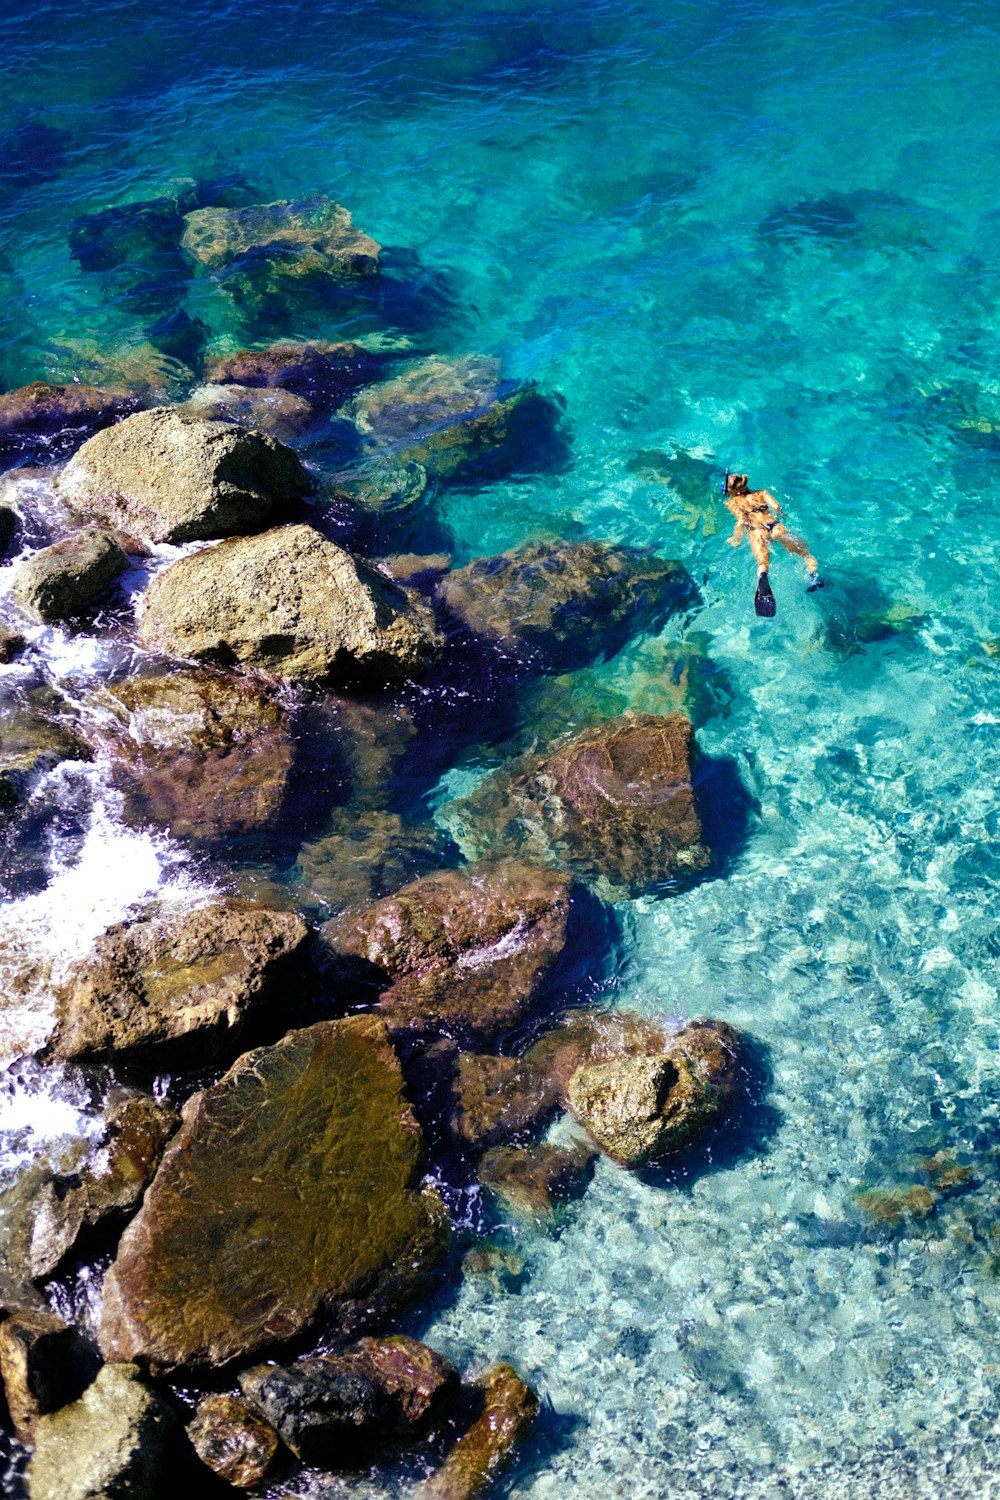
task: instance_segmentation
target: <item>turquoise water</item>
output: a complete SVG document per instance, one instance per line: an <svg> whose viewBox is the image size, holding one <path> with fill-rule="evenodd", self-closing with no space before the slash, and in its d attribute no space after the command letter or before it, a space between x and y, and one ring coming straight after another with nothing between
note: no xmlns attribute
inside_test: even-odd
<svg viewBox="0 0 1000 1500"><path fill-rule="evenodd" d="M997 758L1000 700L993 502L1000 448L996 69L1000 16L975 3L852 4L314 4L9 5L0 71L8 137L0 221L0 382L69 377L143 349L156 316L120 278L81 269L66 239L76 216L174 191L186 177L246 184L260 202L324 191L346 205L419 295L399 307L397 334L440 351L489 353L563 402L570 453L565 465L439 496L436 511L459 561L541 534L573 533L648 545L685 561L703 588L696 643L717 669L696 716L701 749L734 760L757 809L723 876L681 894L623 905L624 955L609 996L651 1014L721 1016L761 1045L772 1078L755 1137L726 1159L667 1183L642 1183L606 1162L557 1237L510 1225L528 1273L517 1295L466 1280L420 1329L463 1366L510 1357L547 1403L539 1441L511 1483L515 1496L992 1494L1000 1397L997 1169L998 1110L996 893L1000 882ZM799 561L779 554L772 571L778 619L753 617L751 558L725 547L729 515L661 484L662 458L681 451L744 471L777 494L819 558L830 587L807 597ZM548 688L552 727L585 721L594 704L670 707L670 634ZM208 879L180 850L133 834L112 858L114 806L106 807L89 835L106 905L78 913L81 933L110 919L125 846L136 891ZM923 1160L943 1150L974 1170L963 1191L938 1198L931 1214L873 1227L858 1190L927 1183ZM247 331L206 281L181 288L215 349L237 347ZM269 334L328 338L369 332L363 313L310 312ZM39 927L88 901L69 870L30 910ZM451 828L450 800L480 774L476 757L445 772L428 805ZM95 662L80 642L59 670L86 679Z"/></svg>

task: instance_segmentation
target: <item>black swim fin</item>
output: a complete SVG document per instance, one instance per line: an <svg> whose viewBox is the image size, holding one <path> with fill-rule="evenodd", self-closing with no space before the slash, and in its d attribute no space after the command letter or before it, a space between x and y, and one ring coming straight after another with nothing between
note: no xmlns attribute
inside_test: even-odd
<svg viewBox="0 0 1000 1500"><path fill-rule="evenodd" d="M759 617L768 618L774 618L776 613L776 602L770 586L766 571L759 576L754 602L755 612Z"/></svg>
<svg viewBox="0 0 1000 1500"><path fill-rule="evenodd" d="M814 592L825 587L825 580L817 574L813 574L807 586L806 592Z"/></svg>

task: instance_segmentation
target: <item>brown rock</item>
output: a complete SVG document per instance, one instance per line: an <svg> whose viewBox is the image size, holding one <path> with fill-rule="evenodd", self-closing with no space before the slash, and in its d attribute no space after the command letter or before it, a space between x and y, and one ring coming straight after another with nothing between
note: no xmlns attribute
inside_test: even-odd
<svg viewBox="0 0 1000 1500"><path fill-rule="evenodd" d="M138 1357L160 1370L219 1364L257 1352L304 1329L320 1313L345 1331L385 1317L415 1293L426 1271L447 1248L447 1222L437 1192L419 1189L425 1163L421 1138L403 1091L402 1073L382 1023L373 1016L356 1016L289 1033L278 1045L248 1053L214 1086L192 1098L139 1213L123 1234L117 1259L105 1278L100 1346L105 1358Z"/></svg>
<svg viewBox="0 0 1000 1500"><path fill-rule="evenodd" d="M379 809L365 810L342 808L333 813L325 835L301 845L296 865L301 878L302 900L321 904L336 914L358 910L447 864L454 851L446 838L432 824L412 825L396 814Z"/></svg>
<svg viewBox="0 0 1000 1500"><path fill-rule="evenodd" d="M580 1194L590 1181L597 1152L580 1142L569 1148L544 1143L525 1147L498 1146L485 1154L479 1168L480 1181L515 1212L543 1219L552 1219L561 1203Z"/></svg>
<svg viewBox="0 0 1000 1500"><path fill-rule="evenodd" d="M404 1335L363 1338L348 1352L383 1391L399 1405L403 1423L409 1426L417 1426L430 1418L457 1391L458 1374L446 1359L428 1346Z"/></svg>
<svg viewBox="0 0 1000 1500"><path fill-rule="evenodd" d="M550 755L524 758L509 772L497 773L456 807L472 848L505 847L522 856L554 860L613 899L654 890L679 874L705 869L710 855L701 841L701 824L692 789L693 734L690 722L678 712L664 715L628 714L586 731Z"/></svg>
<svg viewBox="0 0 1000 1500"><path fill-rule="evenodd" d="M499 1364L489 1372L482 1383L485 1404L481 1415L458 1441L439 1469L413 1491L413 1500L479 1500L502 1471L534 1422L539 1410L538 1399L509 1365Z"/></svg>
<svg viewBox="0 0 1000 1500"><path fill-rule="evenodd" d="M72 619L106 591L128 564L127 556L111 533L99 528L89 528L42 549L16 565L11 591L14 600L33 615L48 623Z"/></svg>
<svg viewBox="0 0 1000 1500"><path fill-rule="evenodd" d="M0 1367L9 1415L15 1431L21 1441L30 1445L39 1415L56 1410L80 1393L74 1386L73 1362L79 1340L77 1331L52 1312L23 1308L7 1318L0 1325Z"/></svg>
<svg viewBox="0 0 1000 1500"><path fill-rule="evenodd" d="M383 361L358 343L280 343L261 350L244 350L209 362L206 366L206 379L214 383L259 388L284 389L304 399L316 408L335 407L353 390L378 378Z"/></svg>
<svg viewBox="0 0 1000 1500"><path fill-rule="evenodd" d="M212 1394L199 1401L195 1416L186 1429L194 1450L205 1465L231 1486L250 1489L263 1482L278 1451L280 1441L276 1432L245 1402L228 1394Z"/></svg>
<svg viewBox="0 0 1000 1500"><path fill-rule="evenodd" d="M357 916L333 920L322 931L348 973L353 959L368 965L384 986L378 1006L392 1032L426 1037L439 1033L468 1040L495 1038L512 1027L530 1010L565 943L570 891L570 880L556 872L509 861L438 873L414 882Z"/></svg>
<svg viewBox="0 0 1000 1500"><path fill-rule="evenodd" d="M0 459L32 452L41 445L63 451L83 441L87 436L138 410L144 404L135 394L122 389L105 390L82 384L53 385L38 381L17 390L0 395Z"/></svg>
<svg viewBox="0 0 1000 1500"><path fill-rule="evenodd" d="M183 1051L203 1058L231 1048L248 1013L269 1001L278 985L294 982L310 933L300 918L246 902L228 901L183 913L118 924L104 932L86 958L75 962L58 991L54 1052L64 1058L117 1054L146 1054L169 1045L172 1055Z"/></svg>
<svg viewBox="0 0 1000 1500"><path fill-rule="evenodd" d="M458 1054L451 1089L452 1104L449 1121L452 1134L461 1145L473 1149L483 1149L498 1142L537 1130L559 1105L559 1091L544 1066L537 1065L531 1059L462 1053Z"/></svg>
<svg viewBox="0 0 1000 1500"><path fill-rule="evenodd" d="M286 277L299 278L319 272L349 277L364 277L377 274L380 245L353 226L350 212L320 194L313 198L237 208L205 208L186 214L182 245L194 259L211 270L232 266L250 254L255 262L267 261L270 268Z"/></svg>

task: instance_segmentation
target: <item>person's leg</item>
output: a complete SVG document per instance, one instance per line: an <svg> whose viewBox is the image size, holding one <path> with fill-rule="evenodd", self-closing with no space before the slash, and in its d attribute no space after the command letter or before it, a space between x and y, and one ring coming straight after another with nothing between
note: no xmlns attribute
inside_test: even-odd
<svg viewBox="0 0 1000 1500"><path fill-rule="evenodd" d="M767 534L758 528L751 528L749 534L750 545L758 568L758 579L754 602L756 615L767 618L774 618L776 606L773 594L770 588L767 574L770 555Z"/></svg>
<svg viewBox="0 0 1000 1500"><path fill-rule="evenodd" d="M788 531L782 525L772 530L771 537L789 552L802 557L805 561L808 573L812 576L816 574L818 569L818 563L816 559L809 551L804 541Z"/></svg>
<svg viewBox="0 0 1000 1500"><path fill-rule="evenodd" d="M749 538L750 546L758 567L758 575L766 573L769 567L770 552L766 533L756 527L752 527L749 531Z"/></svg>

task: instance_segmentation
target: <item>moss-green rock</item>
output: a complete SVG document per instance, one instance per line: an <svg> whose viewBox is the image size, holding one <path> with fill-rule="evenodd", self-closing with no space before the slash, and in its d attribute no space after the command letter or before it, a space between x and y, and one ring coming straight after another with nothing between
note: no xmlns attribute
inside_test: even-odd
<svg viewBox="0 0 1000 1500"><path fill-rule="evenodd" d="M422 1138L404 1094L401 1068L380 1019L358 1016L291 1032L280 1044L248 1053L214 1086L192 1098L140 1211L123 1235L117 1259L105 1278L100 1347L106 1359L139 1358L158 1370L223 1364L290 1338L322 1314L346 1331L383 1318L410 1298L449 1242L446 1217L438 1193L420 1188L425 1163Z"/></svg>
<svg viewBox="0 0 1000 1500"><path fill-rule="evenodd" d="M167 1403L143 1383L136 1365L106 1364L80 1400L38 1420L35 1451L28 1473L29 1500L112 1500L112 1496L130 1500L151 1500L158 1481L166 1442L175 1421Z"/></svg>

